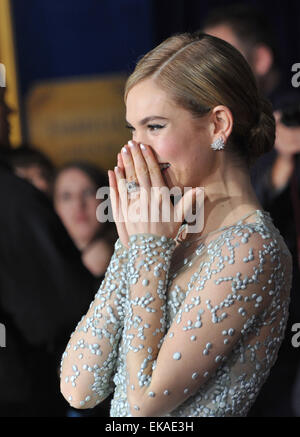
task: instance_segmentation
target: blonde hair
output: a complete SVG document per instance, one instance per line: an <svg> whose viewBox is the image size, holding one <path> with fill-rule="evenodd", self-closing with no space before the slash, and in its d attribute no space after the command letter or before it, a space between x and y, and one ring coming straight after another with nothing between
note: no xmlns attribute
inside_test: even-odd
<svg viewBox="0 0 300 437"><path fill-rule="evenodd" d="M186 33L170 37L139 60L134 71L128 79L125 88L125 98L132 87L141 81L150 78L173 98L175 102L192 113L195 117L200 117L206 114L217 105L224 105L231 110L235 124L225 149L237 152L250 164L260 155L270 150L274 144L275 136L275 124L271 104L259 94L255 79L250 67L239 51L223 40L206 34L191 35Z"/></svg>

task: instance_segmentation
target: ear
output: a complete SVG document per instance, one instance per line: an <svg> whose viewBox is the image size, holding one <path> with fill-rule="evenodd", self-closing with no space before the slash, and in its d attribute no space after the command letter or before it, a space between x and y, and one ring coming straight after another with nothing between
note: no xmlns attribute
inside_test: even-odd
<svg viewBox="0 0 300 437"><path fill-rule="evenodd" d="M252 54L252 67L255 75L259 77L266 75L270 70L273 64L274 58L271 49L266 46L267 45L261 44L255 47Z"/></svg>
<svg viewBox="0 0 300 437"><path fill-rule="evenodd" d="M216 140L221 137L225 144L232 131L233 127L233 117L231 112L228 107L221 105L217 105L219 106L214 107L212 111L211 118L211 128L212 142Z"/></svg>

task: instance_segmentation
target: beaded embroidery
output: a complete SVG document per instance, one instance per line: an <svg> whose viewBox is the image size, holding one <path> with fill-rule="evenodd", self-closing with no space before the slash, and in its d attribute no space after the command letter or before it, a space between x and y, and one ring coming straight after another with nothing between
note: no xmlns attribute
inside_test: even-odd
<svg viewBox="0 0 300 437"><path fill-rule="evenodd" d="M131 237L128 251L118 241L104 280L87 314L79 323L68 344L61 362L62 392L74 408L91 408L114 391L110 415L114 417L135 415L188 417L197 416L246 416L275 361L285 330L287 320L291 279L291 256L283 240L267 213L256 211L256 223L246 223L242 220L236 224L220 230L218 235L206 245L204 240L175 273L171 275L173 254L176 249L174 240L149 234L138 234Z"/></svg>

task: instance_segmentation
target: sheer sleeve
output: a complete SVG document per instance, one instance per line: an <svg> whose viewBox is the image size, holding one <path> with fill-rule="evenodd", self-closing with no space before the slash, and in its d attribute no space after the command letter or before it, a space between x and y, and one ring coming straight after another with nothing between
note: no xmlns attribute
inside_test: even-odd
<svg viewBox="0 0 300 437"><path fill-rule="evenodd" d="M124 310L124 302L126 294L126 267L128 252L119 240L115 244L115 250L103 281L87 313L78 324L70 339L61 361L61 392L73 408L92 408L106 398L113 390L113 377L118 351L118 347L123 328Z"/></svg>
<svg viewBox="0 0 300 437"><path fill-rule="evenodd" d="M168 291L168 275L175 241L154 236L135 235L130 244L129 255L128 297L124 327L124 341L127 371L127 399L130 416L163 416L167 415L194 395L228 360L232 351L252 328L255 339L255 346L248 345L243 352L241 345L240 355L241 363L244 352L257 354L262 365L270 366L274 360L281 341L288 310L282 303L282 294L285 287L289 291L288 277L284 272L289 269L290 259L287 252L286 261L281 255L280 245L273 242L267 232L263 235L251 231L224 238L222 245L208 246L208 260L197 268L190 277L181 284L175 282ZM185 296L172 321L168 321L167 304L171 294L182 292ZM264 331L255 332L255 320L263 319ZM242 389L252 400L256 393L252 386ZM244 371L240 367L240 380Z"/></svg>

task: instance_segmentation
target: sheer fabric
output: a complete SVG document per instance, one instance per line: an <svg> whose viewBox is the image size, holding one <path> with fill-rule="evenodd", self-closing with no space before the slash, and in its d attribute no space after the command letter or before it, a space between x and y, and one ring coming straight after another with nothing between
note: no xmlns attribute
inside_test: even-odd
<svg viewBox="0 0 300 437"><path fill-rule="evenodd" d="M114 391L110 416L174 416L178 417L209 416L246 416L275 361L285 330L288 312L291 277L291 255L267 212L255 211L252 216L220 231L191 244L176 244L175 240L148 234L131 235L128 251L118 241L104 280L86 316L82 318L71 338L62 359L61 374L63 394L74 408L91 408Z"/></svg>

